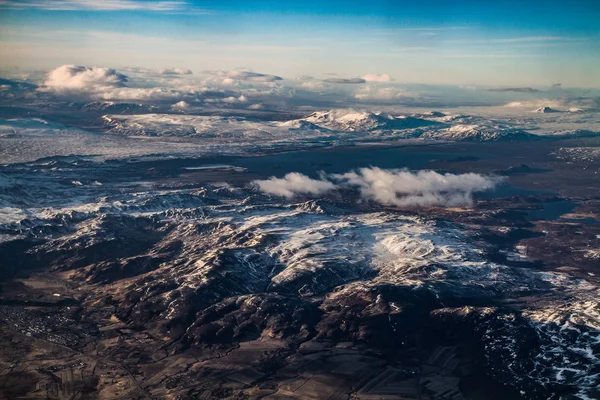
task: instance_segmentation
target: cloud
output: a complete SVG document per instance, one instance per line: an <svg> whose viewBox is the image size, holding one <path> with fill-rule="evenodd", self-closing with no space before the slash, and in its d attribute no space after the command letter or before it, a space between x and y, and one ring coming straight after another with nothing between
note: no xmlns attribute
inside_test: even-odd
<svg viewBox="0 0 600 400"><path fill-rule="evenodd" d="M264 193L288 198L292 198L297 194L306 194L321 195L335 189L336 185L330 181L312 179L305 175L295 172L285 174L284 178L280 178L272 177L266 180L256 180L252 182L258 189Z"/></svg>
<svg viewBox="0 0 600 400"><path fill-rule="evenodd" d="M541 90L529 87L512 87L508 88L493 88L487 89L488 91L493 92L506 93L510 92L519 93L536 93L541 92Z"/></svg>
<svg viewBox="0 0 600 400"><path fill-rule="evenodd" d="M399 98L404 96L405 94L401 89L394 87L374 87L366 86L360 89L354 94L354 98L358 100L365 101L385 101L396 100Z"/></svg>
<svg viewBox="0 0 600 400"><path fill-rule="evenodd" d="M365 79L361 78L329 78L324 80L324 82L330 83L347 84L361 84L366 83Z"/></svg>
<svg viewBox="0 0 600 400"><path fill-rule="evenodd" d="M192 71L190 69L182 68L163 68L165 69L161 69L157 72L160 74L169 75L192 75Z"/></svg>
<svg viewBox="0 0 600 400"><path fill-rule="evenodd" d="M191 81L180 79L174 80L177 85L170 87L157 86L166 83L171 85L174 81L158 78L154 76L149 79L133 76L130 81L127 76L111 68L70 65L64 65L49 72L43 86L37 90L44 92L49 92L62 96L69 96L75 99L79 98L120 101L171 101L175 103L182 102L205 102L229 104L248 102L247 97L235 91L229 90L223 90L207 87L199 87ZM163 70L150 70L137 68L130 71L167 75L176 74L188 75L191 71L181 68L171 68ZM136 83L138 87L133 87Z"/></svg>
<svg viewBox="0 0 600 400"><path fill-rule="evenodd" d="M51 11L150 11L159 12L194 11L195 13L208 11L195 8L185 1L152 1L130 0L44 0L40 1L22 0L6 0L0 2L0 8L21 9L29 9L33 8Z"/></svg>
<svg viewBox="0 0 600 400"><path fill-rule="evenodd" d="M207 99L204 101L211 102L219 102L231 104L244 103L248 101L247 97L243 95L238 96L240 97L231 96L223 98L211 99Z"/></svg>
<svg viewBox="0 0 600 400"><path fill-rule="evenodd" d="M321 90L327 87L327 85L322 81L306 81L308 82L303 82L298 86L301 88L308 90Z"/></svg>
<svg viewBox="0 0 600 400"><path fill-rule="evenodd" d="M190 104L184 101L179 101L171 106L172 109L179 110L186 110L190 108Z"/></svg>
<svg viewBox="0 0 600 400"><path fill-rule="evenodd" d="M345 173L325 176L320 180L312 179L305 175L296 172L287 174L282 178L271 177L267 180L257 180L253 182L260 191L267 194L290 198L298 194L307 194L322 195L328 192L339 189L358 189L362 199L376 202L383 205L403 207L426 206L441 206L452 207L472 204L472 193L493 189L502 179L473 173L461 174L441 174L434 171L423 171L413 172L395 169L388 170L375 167L371 167Z"/></svg>
<svg viewBox="0 0 600 400"><path fill-rule="evenodd" d="M53 70L48 74L47 79L44 83L46 88L55 90L80 91L95 91L107 88L115 88L124 87L127 81L127 77L110 68L96 67L91 67L72 65L63 65Z"/></svg>
<svg viewBox="0 0 600 400"><path fill-rule="evenodd" d="M248 71L240 70L234 70L232 71L204 71L204 73L224 78L223 83L228 85L232 84L236 81L266 82L273 82L278 81L283 79L282 77L274 75L260 73Z"/></svg>
<svg viewBox="0 0 600 400"><path fill-rule="evenodd" d="M177 102L184 101L216 103L242 103L247 102L247 97L231 91L220 91L205 89L195 89L177 88L173 89L156 87L152 88L138 88L124 87L122 88L110 88L94 93L89 93L90 97L106 100L152 101L173 101Z"/></svg>
<svg viewBox="0 0 600 400"><path fill-rule="evenodd" d="M441 174L434 171L425 171L411 172L407 170L388 170L373 167L331 176L343 184L358 187L363 198L385 205L390 205L402 207L407 206L432 206L437 205L448 206L471 205L473 193L492 189L498 184L498 178L488 177L473 173L461 174Z"/></svg>
<svg viewBox="0 0 600 400"><path fill-rule="evenodd" d="M127 71L138 73L148 74L169 75L192 75L193 73L191 69L185 68L170 68L156 69L152 69L137 67L126 68Z"/></svg>
<svg viewBox="0 0 600 400"><path fill-rule="evenodd" d="M393 81L393 79L390 75L386 74L378 74L370 73L359 77L367 82L389 82Z"/></svg>

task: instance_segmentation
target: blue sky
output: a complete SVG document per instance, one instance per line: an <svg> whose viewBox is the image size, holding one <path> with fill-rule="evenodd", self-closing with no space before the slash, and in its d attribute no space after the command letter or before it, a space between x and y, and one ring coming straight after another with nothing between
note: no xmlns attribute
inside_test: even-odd
<svg viewBox="0 0 600 400"><path fill-rule="evenodd" d="M66 63L117 67L128 66L155 68L179 66L199 70L246 68L289 78L305 75L319 77L336 76L350 78L369 73L387 73L400 82L503 86L537 86L561 82L565 86L600 87L600 1L585 0L473 1L448 0L396 1L221 1L55 0L0 0L0 58L4 67L18 67L25 70L49 69Z"/></svg>

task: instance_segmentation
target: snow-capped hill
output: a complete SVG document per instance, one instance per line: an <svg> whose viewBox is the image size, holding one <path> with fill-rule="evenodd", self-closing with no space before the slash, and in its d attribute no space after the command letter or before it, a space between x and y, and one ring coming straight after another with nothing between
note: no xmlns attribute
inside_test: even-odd
<svg viewBox="0 0 600 400"><path fill-rule="evenodd" d="M184 111L190 108L191 107L190 104L183 100L173 104L171 107L172 110L179 111Z"/></svg>
<svg viewBox="0 0 600 400"><path fill-rule="evenodd" d="M286 128L290 130L311 130L326 131L330 131L327 128L319 126L313 123L303 119L296 120L292 120L281 123L280 125L282 128Z"/></svg>
<svg viewBox="0 0 600 400"><path fill-rule="evenodd" d="M393 120L392 116L386 114L378 113L337 110L322 112L315 112L303 120L305 121L332 129L347 131L368 131L385 127Z"/></svg>
<svg viewBox="0 0 600 400"><path fill-rule="evenodd" d="M399 116L394 118L391 129L411 129L429 126L434 126L443 127L444 125L442 123L425 119L413 117L414 116Z"/></svg>
<svg viewBox="0 0 600 400"><path fill-rule="evenodd" d="M438 111L432 111L427 114L433 117L444 117L447 115L443 113Z"/></svg>
<svg viewBox="0 0 600 400"><path fill-rule="evenodd" d="M455 125L450 128L434 132L428 132L421 137L458 141L527 141L536 140L541 137L518 129L496 126L464 125Z"/></svg>
<svg viewBox="0 0 600 400"><path fill-rule="evenodd" d="M591 130L579 129L575 129L573 130L563 131L550 134L547 135L548 138L556 138L560 139L571 138L579 138L596 137L600 136L600 132Z"/></svg>
<svg viewBox="0 0 600 400"><path fill-rule="evenodd" d="M316 112L303 119L304 120L319 126L338 131L365 132L376 130L391 130L408 129L437 124L435 122L408 116L395 117L388 114L377 112L367 112L336 110L322 112Z"/></svg>
<svg viewBox="0 0 600 400"><path fill-rule="evenodd" d="M560 112L560 111L547 106L543 106L535 110L536 113L555 113Z"/></svg>
<svg viewBox="0 0 600 400"><path fill-rule="evenodd" d="M447 114L437 111L433 110L428 112L422 113L418 113L412 114L413 117L420 118L442 118L447 116Z"/></svg>

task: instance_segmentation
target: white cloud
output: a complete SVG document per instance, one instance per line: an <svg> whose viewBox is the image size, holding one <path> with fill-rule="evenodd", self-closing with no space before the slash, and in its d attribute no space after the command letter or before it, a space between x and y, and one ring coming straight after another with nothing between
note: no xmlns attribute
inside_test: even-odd
<svg viewBox="0 0 600 400"><path fill-rule="evenodd" d="M399 98L405 95L399 88L393 87L376 87L366 86L358 90L354 95L354 97L359 100L368 101L385 101L394 100Z"/></svg>
<svg viewBox="0 0 600 400"><path fill-rule="evenodd" d="M187 100L190 101L202 101L212 103L242 103L247 101L246 97L233 92L217 91L218 90L198 89L190 90L183 88L177 88L173 89L156 87L152 88L138 88L124 87L122 88L110 88L94 93L90 93L91 97L106 100L153 101L174 101L179 102Z"/></svg>
<svg viewBox="0 0 600 400"><path fill-rule="evenodd" d="M184 68L165 68L158 71L160 74L171 75L192 75L192 71L190 69Z"/></svg>
<svg viewBox="0 0 600 400"><path fill-rule="evenodd" d="M420 206L444 206L449 207L473 204L472 193L493 189L502 178L479 175L474 173L460 174L441 174L434 171L425 171L411 172L407 170L389 170L373 167L349 172L344 174L330 174L327 179L316 180L299 173L290 173L281 178L272 177L267 180L257 180L252 182L264 193L289 198L293 197L297 194L307 194L322 195L333 190L345 188L358 188L363 199L373 201L383 205L403 207Z"/></svg>
<svg viewBox="0 0 600 400"><path fill-rule="evenodd" d="M215 75L224 79L222 84L230 85L235 83L235 81L267 82L273 82L278 81L284 79L279 76L248 71L242 70L235 70L231 71L204 71L205 74Z"/></svg>
<svg viewBox="0 0 600 400"><path fill-rule="evenodd" d="M257 180L253 181L260 191L267 194L290 198L294 197L297 194L306 194L321 195L336 188L335 184L329 181L312 179L307 176L300 173L292 172L294 173L289 173L282 178L271 177L269 180Z"/></svg>
<svg viewBox="0 0 600 400"><path fill-rule="evenodd" d="M54 90L91 91L95 91L107 88L113 88L124 87L127 81L127 77L110 68L96 67L91 67L72 65L63 65L53 70L48 74L47 79L44 83L45 87Z"/></svg>
<svg viewBox="0 0 600 400"><path fill-rule="evenodd" d="M299 86L304 89L309 90L321 90L327 87L327 84L321 81L308 81L306 82L302 82Z"/></svg>
<svg viewBox="0 0 600 400"><path fill-rule="evenodd" d="M236 82L234 79L229 78L225 78L221 83L224 85L228 86L232 86L236 84L237 80Z"/></svg>
<svg viewBox="0 0 600 400"><path fill-rule="evenodd" d="M94 93L88 93L92 97L107 100L131 100L142 101L177 100L183 97L190 97L185 95L180 91L171 89L157 88L136 88L124 87L122 88L107 88L101 91Z"/></svg>
<svg viewBox="0 0 600 400"><path fill-rule="evenodd" d="M127 76L111 68L78 66L74 65L64 65L49 72L43 86L38 90L46 92L52 92L59 95L80 98L121 101L172 101L176 103L184 101L193 102L202 101L228 103L240 103L247 102L247 98L238 92L207 87L199 87L187 78L172 80L155 76L145 77L134 76L129 82ZM190 75L191 71L181 68L171 68L163 70L152 70L141 68L128 69L133 72L167 75L178 74ZM130 83L129 87L126 83Z"/></svg>
<svg viewBox="0 0 600 400"><path fill-rule="evenodd" d="M179 110L185 110L190 108L190 104L184 101L179 101L171 106L172 109Z"/></svg>
<svg viewBox="0 0 600 400"><path fill-rule="evenodd" d="M244 95L240 95L242 96L236 97L232 96L222 99L223 102L228 103L240 103L247 102L247 98Z"/></svg>
<svg viewBox="0 0 600 400"><path fill-rule="evenodd" d="M193 73L191 69L185 68L180 68L178 67L172 68L152 69L137 67L133 67L125 69L128 71L146 74L172 75L192 75Z"/></svg>
<svg viewBox="0 0 600 400"><path fill-rule="evenodd" d="M378 74L371 73L361 76L361 79L363 79L368 82L389 82L393 81L393 79L390 75L383 73L385 74Z"/></svg>
<svg viewBox="0 0 600 400"><path fill-rule="evenodd" d="M332 177L344 185L357 186L365 199L372 200L384 205L402 206L431 206L435 205L450 206L468 205L472 203L472 194L475 192L489 190L495 187L498 182L498 178L488 177L473 173L463 174L441 174L434 171L425 171L411 172L407 170L386 170L374 167L372 168L363 168L356 172L335 175Z"/></svg>

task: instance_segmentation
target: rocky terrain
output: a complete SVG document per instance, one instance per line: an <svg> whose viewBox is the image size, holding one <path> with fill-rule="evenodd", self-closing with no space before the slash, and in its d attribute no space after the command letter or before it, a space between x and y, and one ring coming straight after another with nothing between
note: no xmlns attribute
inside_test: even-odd
<svg viewBox="0 0 600 400"><path fill-rule="evenodd" d="M598 398L600 319L596 273L600 232L593 194L579 198L581 206L556 220L546 216L537 221L531 213L563 199L547 195L475 197L473 203L450 207L395 207L362 200L360 191L349 186L321 195L299 193L289 198L264 194L251 180L270 175L240 167L225 168L214 160L188 159L99 161L73 155L3 166L0 171L0 247L2 338L0 387L5 398L183 398L478 399ZM536 169L499 158L504 167L468 156L444 163L457 170L483 164L509 179L548 174L547 163ZM567 268L568 253L547 254L565 237L573 238L568 245L589 262L578 271ZM582 146L556 150L555 160L577 155ZM585 159L590 170L598 167L597 161Z"/></svg>

